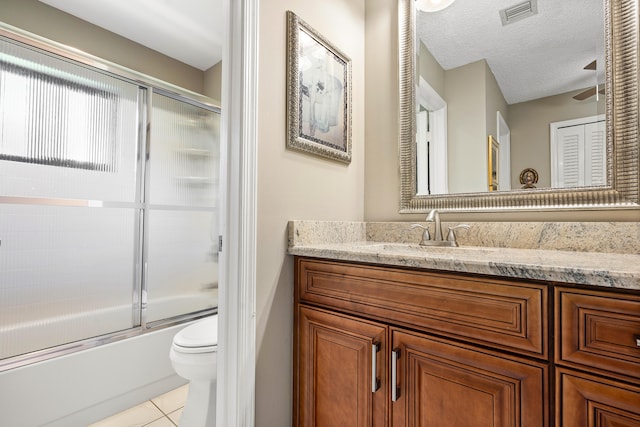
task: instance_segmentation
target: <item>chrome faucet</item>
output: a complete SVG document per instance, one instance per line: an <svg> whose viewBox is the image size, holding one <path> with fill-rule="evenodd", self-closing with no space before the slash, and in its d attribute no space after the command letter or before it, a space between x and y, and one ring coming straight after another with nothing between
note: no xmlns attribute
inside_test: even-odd
<svg viewBox="0 0 640 427"><path fill-rule="evenodd" d="M428 228L420 224L415 224L411 225L411 228L420 228L424 229L419 245L424 246L448 246L455 247L459 246L456 239L456 235L454 230L459 228L468 229L471 227L466 224L461 224L448 228L447 238L444 240L439 212L435 209L432 209L429 213L426 219L426 222L434 222L434 233L431 235Z"/></svg>
<svg viewBox="0 0 640 427"><path fill-rule="evenodd" d="M439 213L436 209L432 209L429 213L426 219L426 222L435 222L435 227L433 239L435 241L443 241L443 235L441 227L441 223Z"/></svg>

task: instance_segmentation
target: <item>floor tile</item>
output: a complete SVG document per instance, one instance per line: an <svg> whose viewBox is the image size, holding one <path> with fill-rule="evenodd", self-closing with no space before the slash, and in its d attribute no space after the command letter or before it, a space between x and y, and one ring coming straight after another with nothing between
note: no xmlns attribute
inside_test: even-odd
<svg viewBox="0 0 640 427"><path fill-rule="evenodd" d="M163 417L149 424L147 424L143 427L176 427L176 423L175 425L170 419L166 417Z"/></svg>
<svg viewBox="0 0 640 427"><path fill-rule="evenodd" d="M183 408L181 408L177 410L168 414L168 416L174 424L179 425L180 420L183 412Z"/></svg>
<svg viewBox="0 0 640 427"><path fill-rule="evenodd" d="M187 398L188 390L188 384L185 385L162 395L152 399L151 400L164 414L168 414L184 406Z"/></svg>
<svg viewBox="0 0 640 427"><path fill-rule="evenodd" d="M138 427L143 426L164 417L164 415L152 402L148 401L144 403L93 424L89 427Z"/></svg>

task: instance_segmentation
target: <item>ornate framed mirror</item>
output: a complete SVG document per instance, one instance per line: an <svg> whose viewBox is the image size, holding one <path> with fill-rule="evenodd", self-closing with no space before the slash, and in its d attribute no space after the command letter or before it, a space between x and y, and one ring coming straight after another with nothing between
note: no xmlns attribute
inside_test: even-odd
<svg viewBox="0 0 640 427"><path fill-rule="evenodd" d="M499 211L548 209L636 209L640 208L638 84L638 0L606 0L602 3L603 35L603 81L606 91L596 84L595 89L579 91L573 99L593 95L603 97L605 124L601 124L603 136L602 151L602 175L600 180L568 184L561 188L541 185L525 187L516 186L521 168L511 168L510 175L516 184L492 191L447 191L447 175L451 184L452 163L435 168L445 171L444 187L438 178L432 179L434 187L446 189L442 192L419 189L418 178L430 175L418 169L418 151L426 152L420 146L417 135L424 126L419 117L425 108L418 102L424 93L418 68L420 43L417 38L417 17L421 12L416 11L415 0L399 0L399 82L400 86L399 125L401 202L400 213L417 213L435 209L446 211ZM488 133L477 138L485 157L472 159L479 164L484 172L482 179L487 180L488 151L486 147ZM500 142L500 120L504 114L499 111L496 138ZM448 129L452 135L458 128L449 122ZM478 187L488 189L488 182L483 181ZM509 179L501 172L500 184ZM459 9L466 5L465 0L458 0ZM438 116L434 115L428 123L437 123ZM506 155L500 150L500 162L504 161ZM548 122L546 133L552 123Z"/></svg>

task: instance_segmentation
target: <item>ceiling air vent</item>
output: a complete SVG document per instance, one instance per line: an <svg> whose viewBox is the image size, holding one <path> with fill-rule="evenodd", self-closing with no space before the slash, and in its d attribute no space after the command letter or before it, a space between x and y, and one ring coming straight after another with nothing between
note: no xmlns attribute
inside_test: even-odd
<svg viewBox="0 0 640 427"><path fill-rule="evenodd" d="M534 15L538 13L537 6L537 0L528 0L509 7L499 11L503 26L523 19Z"/></svg>

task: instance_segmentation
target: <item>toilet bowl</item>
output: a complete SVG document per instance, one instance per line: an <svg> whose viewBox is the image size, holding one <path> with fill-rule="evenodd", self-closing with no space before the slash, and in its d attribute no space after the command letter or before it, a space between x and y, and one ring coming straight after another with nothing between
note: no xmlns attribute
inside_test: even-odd
<svg viewBox="0 0 640 427"><path fill-rule="evenodd" d="M183 378L189 380L189 388L187 400L180 421L180 427L215 427L216 421L217 355L217 335L218 317L214 315L198 321L183 329L174 336L170 354L170 359L173 367L177 374Z"/></svg>

